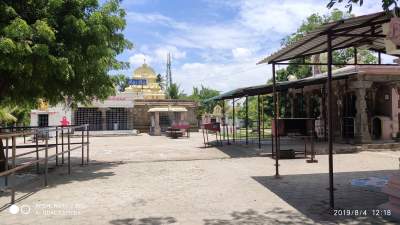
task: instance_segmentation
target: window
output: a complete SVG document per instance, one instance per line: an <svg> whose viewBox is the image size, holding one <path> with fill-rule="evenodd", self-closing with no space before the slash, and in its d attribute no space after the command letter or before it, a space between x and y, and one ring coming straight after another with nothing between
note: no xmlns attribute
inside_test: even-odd
<svg viewBox="0 0 400 225"><path fill-rule="evenodd" d="M41 127L48 127L49 118L48 114L39 114L38 117L38 126Z"/></svg>

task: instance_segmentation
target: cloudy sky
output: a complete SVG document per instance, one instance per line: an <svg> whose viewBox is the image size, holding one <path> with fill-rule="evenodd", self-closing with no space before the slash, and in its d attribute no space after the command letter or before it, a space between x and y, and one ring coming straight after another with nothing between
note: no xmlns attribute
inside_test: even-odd
<svg viewBox="0 0 400 225"><path fill-rule="evenodd" d="M192 87L202 85L216 89L223 92L234 88L265 83L271 75L271 68L267 65L256 65L257 62L271 53L279 49L281 40L289 34L293 33L306 17L314 13L324 14L330 12L326 7L327 0L225 0L195 0L191 1L183 0L123 0L122 5L127 11L127 27L124 33L129 40L134 43L135 48L120 55L118 59L130 62L132 67L128 70L118 72L131 76L133 69L142 64L144 59L160 74L165 75L166 67L166 56L169 51L172 55L172 70L173 80L179 84L187 94L191 93ZM380 1L365 1L363 8L355 7L352 13L359 15L375 12L381 10Z"/></svg>

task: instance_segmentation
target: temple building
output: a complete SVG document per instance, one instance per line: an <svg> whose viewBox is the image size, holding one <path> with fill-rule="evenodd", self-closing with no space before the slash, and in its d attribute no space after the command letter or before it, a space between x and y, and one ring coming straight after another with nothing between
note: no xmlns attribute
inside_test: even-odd
<svg viewBox="0 0 400 225"><path fill-rule="evenodd" d="M90 130L106 133L129 133L132 131L147 132L159 135L174 123L186 123L190 125L192 129L198 129L197 111L198 103L190 100L168 99L157 81L157 76L153 68L145 63L134 71L132 76L129 80L129 85L124 91L109 97L104 101L94 101L89 105L80 105L75 109L70 109L60 105L49 107L42 106L38 109L31 112L31 126L57 126L67 122L74 125L89 124Z"/></svg>

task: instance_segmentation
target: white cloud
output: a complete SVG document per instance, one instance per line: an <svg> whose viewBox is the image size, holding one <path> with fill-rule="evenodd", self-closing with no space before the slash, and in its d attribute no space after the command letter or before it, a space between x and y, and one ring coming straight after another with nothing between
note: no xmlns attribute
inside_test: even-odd
<svg viewBox="0 0 400 225"><path fill-rule="evenodd" d="M202 85L208 87L224 92L236 88L247 86L256 85L264 83L269 79L271 72L270 66L255 65L252 60L249 62L220 64L222 63L185 63L180 67L173 71L173 78L175 82L179 83L186 93L191 94L193 85L198 87Z"/></svg>
<svg viewBox="0 0 400 225"><path fill-rule="evenodd" d="M126 18L130 23L134 22L152 24L157 24L177 29L186 29L187 27L186 23L179 22L169 17L163 15L159 13L142 13L131 11L130 10L127 14Z"/></svg>
<svg viewBox="0 0 400 225"><path fill-rule="evenodd" d="M239 59L243 59L248 58L252 55L252 51L250 49L244 48L234 48L236 49L232 49L232 54L234 58Z"/></svg>
<svg viewBox="0 0 400 225"><path fill-rule="evenodd" d="M134 54L129 57L129 61L132 69L136 67L141 66L144 62L145 59L147 61L145 62L155 68L159 68L162 67L161 71L164 71L165 63L166 65L167 54L171 52L171 56L174 61L175 65L176 61L185 59L186 55L186 52L184 51L179 50L177 47L168 45L166 46L159 47L153 48L149 48L148 46L144 46L142 47L137 51L130 52L130 54Z"/></svg>
<svg viewBox="0 0 400 225"><path fill-rule="evenodd" d="M250 28L255 32L263 34L267 34L271 32L279 33L284 35L295 32L305 18L313 13L326 13L328 10L324 4L315 4L315 1L309 0L296 1L284 0L271 0L267 2L260 0L253 1L243 1L240 10L240 22L246 27Z"/></svg>
<svg viewBox="0 0 400 225"><path fill-rule="evenodd" d="M147 64L151 64L153 60L151 56L140 53L138 53L131 56L129 58L129 62L131 66L132 67L136 67L140 66L146 61Z"/></svg>
<svg viewBox="0 0 400 225"><path fill-rule="evenodd" d="M154 53L158 60L162 60L165 61L168 53L171 53L171 57L176 60L183 59L186 57L186 52L184 51L180 51L177 47L173 46L167 46L163 47L160 47L156 49Z"/></svg>

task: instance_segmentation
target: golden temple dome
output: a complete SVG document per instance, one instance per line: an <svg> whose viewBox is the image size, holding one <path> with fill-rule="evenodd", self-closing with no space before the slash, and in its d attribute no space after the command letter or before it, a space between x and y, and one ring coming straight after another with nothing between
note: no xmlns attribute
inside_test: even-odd
<svg viewBox="0 0 400 225"><path fill-rule="evenodd" d="M157 76L153 68L152 68L145 63L142 66L134 70L133 75L133 82L130 86L125 89L125 92L129 93L133 93L136 98L141 99L165 99L165 95L158 82L157 81Z"/></svg>
<svg viewBox="0 0 400 225"><path fill-rule="evenodd" d="M153 78L155 79L157 75L156 74L154 70L149 66L145 63L140 67L136 68L133 73L133 78L137 78L135 79L142 78Z"/></svg>

